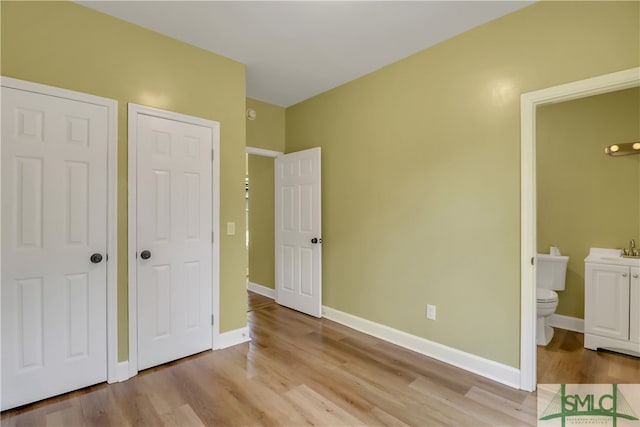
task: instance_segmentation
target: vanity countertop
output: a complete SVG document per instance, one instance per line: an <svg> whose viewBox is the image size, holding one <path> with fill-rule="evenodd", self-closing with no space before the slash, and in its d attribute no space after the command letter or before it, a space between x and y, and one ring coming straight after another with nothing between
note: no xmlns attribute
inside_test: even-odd
<svg viewBox="0 0 640 427"><path fill-rule="evenodd" d="M635 258L623 257L620 249L591 248L589 255L585 258L585 262L590 263L617 265L635 267L640 267L640 258Z"/></svg>

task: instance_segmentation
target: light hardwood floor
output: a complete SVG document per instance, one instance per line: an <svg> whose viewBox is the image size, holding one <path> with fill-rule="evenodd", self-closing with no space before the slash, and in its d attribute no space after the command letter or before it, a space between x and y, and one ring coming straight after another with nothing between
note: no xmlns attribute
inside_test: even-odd
<svg viewBox="0 0 640 427"><path fill-rule="evenodd" d="M606 351L593 351L584 348L584 334L555 328L554 337L547 347L537 347L537 376L539 384L556 384L560 383L571 384L589 383L594 384L640 384L640 359L634 357Z"/></svg>
<svg viewBox="0 0 640 427"><path fill-rule="evenodd" d="M110 385L102 384L0 414L2 426L181 426L302 426L306 425L345 426L367 425L422 426L535 426L536 394L518 391L355 331L325 319L316 319L279 306L267 298L251 293L249 317L252 341L223 350L206 352L143 372L126 382Z"/></svg>

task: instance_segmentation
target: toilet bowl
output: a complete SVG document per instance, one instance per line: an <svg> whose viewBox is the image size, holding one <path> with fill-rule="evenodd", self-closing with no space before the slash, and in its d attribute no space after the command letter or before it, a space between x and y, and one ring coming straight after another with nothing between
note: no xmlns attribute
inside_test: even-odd
<svg viewBox="0 0 640 427"><path fill-rule="evenodd" d="M537 320L536 329L536 344L539 345L546 346L551 340L554 334L554 330L551 326L547 325L547 321L548 317L555 313L558 303L558 294L550 289L540 288L536 288L536 295Z"/></svg>
<svg viewBox="0 0 640 427"><path fill-rule="evenodd" d="M558 294L554 291L561 291L565 289L566 272L569 256L562 256L557 247L550 247L550 254L537 254L535 263L536 267L536 308L537 312L536 329L536 345L547 346L553 337L554 331L552 327L548 325L548 319L555 311L558 305Z"/></svg>

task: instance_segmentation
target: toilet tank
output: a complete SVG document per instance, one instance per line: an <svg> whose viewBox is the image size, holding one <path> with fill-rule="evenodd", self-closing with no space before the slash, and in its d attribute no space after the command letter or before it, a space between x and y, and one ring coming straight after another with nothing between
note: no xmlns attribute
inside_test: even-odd
<svg viewBox="0 0 640 427"><path fill-rule="evenodd" d="M561 291L565 289L566 275L567 266L569 258L568 256L541 254L537 254L536 259L536 287Z"/></svg>

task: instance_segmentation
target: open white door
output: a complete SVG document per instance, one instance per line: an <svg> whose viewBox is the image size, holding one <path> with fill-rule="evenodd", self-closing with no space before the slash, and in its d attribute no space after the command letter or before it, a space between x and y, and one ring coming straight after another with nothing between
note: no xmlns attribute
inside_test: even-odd
<svg viewBox="0 0 640 427"><path fill-rule="evenodd" d="M321 258L322 254L321 221L321 151L319 147L276 157L275 163L275 195L276 215L275 250L276 270L276 303L316 317L321 317L322 295L322 269Z"/></svg>

